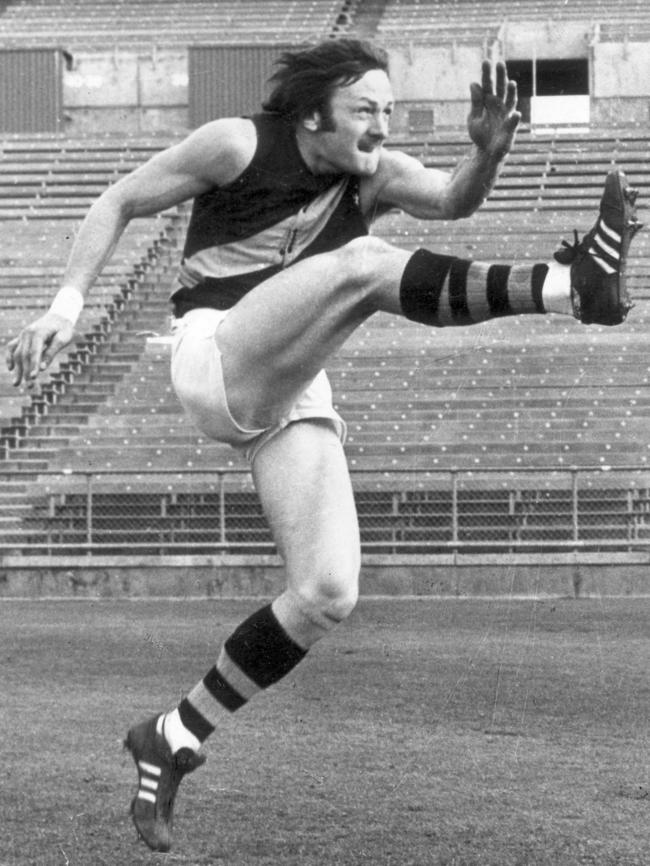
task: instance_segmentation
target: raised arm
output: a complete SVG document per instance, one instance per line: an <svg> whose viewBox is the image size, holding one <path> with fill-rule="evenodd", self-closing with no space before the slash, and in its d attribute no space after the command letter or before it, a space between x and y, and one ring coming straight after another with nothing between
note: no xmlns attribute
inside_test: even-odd
<svg viewBox="0 0 650 866"><path fill-rule="evenodd" d="M95 201L81 225L71 251L60 289L48 310L7 345L6 363L16 386L22 384L33 385L39 372L47 368L56 354L72 341L75 325L85 298L104 266L110 258L123 232L132 219L153 215L194 197L212 186L227 183L235 179L251 159L255 148L255 131L249 120L223 119L205 125L181 142L157 154L146 163L110 187Z"/></svg>
<svg viewBox="0 0 650 866"><path fill-rule="evenodd" d="M388 206L398 207L420 219L455 219L468 216L477 210L493 188L505 158L512 146L521 115L516 109L517 96L516 83L508 80L505 64L496 64L496 89L493 84L491 65L486 60L482 66L482 82L470 85L471 106L468 118L468 130L472 145L471 151L458 165L452 173L425 167L418 160L399 152L384 151L377 177L369 182L369 208L376 204L379 210Z"/></svg>

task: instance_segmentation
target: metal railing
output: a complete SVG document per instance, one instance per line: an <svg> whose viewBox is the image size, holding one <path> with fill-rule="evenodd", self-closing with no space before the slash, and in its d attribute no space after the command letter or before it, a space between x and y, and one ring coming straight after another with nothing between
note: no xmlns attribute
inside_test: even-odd
<svg viewBox="0 0 650 866"><path fill-rule="evenodd" d="M633 551L650 545L650 471L636 467L617 467L614 472L588 466L544 471L537 469L386 471L352 471L364 553L411 554L588 551ZM0 532L0 553L18 555L98 555L223 553L237 555L274 554L275 548L248 471L231 469L154 472L45 472L34 475L0 473L1 488L12 495L10 506L6 498Z"/></svg>

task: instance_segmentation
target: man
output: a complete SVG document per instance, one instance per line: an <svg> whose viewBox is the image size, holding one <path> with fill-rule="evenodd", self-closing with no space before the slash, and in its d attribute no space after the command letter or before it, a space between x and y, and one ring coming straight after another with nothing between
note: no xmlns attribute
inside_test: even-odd
<svg viewBox="0 0 650 866"><path fill-rule="evenodd" d="M520 117L516 109L516 88L498 63L494 89L490 64L483 63L481 84L472 84L468 127L473 149L451 175L384 148L393 102L385 52L357 40L337 40L282 55L263 115L213 120L108 189L91 208L76 238L61 288L48 312L10 343L7 361L16 385L30 384L70 340L85 297L129 221L195 199L174 304L176 319L171 378L188 414L205 433L247 452L260 499L286 568L286 591L241 624L222 646L216 663L175 708L130 728L125 743L137 764L139 787L130 809L138 832L152 850L169 850L174 800L180 779L206 760L199 750L226 710L232 712L289 672L316 641L348 616L356 603L359 566L359 535L353 495L343 450L345 424L334 410L323 366L357 326L378 310L434 326L468 324L499 315L554 312L573 315L586 322L620 323L629 309L623 282L628 245L637 228L633 192L619 171L608 175L596 225L581 242L566 246L548 263L505 266L469 262L421 250L411 254L367 235L367 225L377 216L394 206L422 219L454 219L472 214L488 194L511 147Z"/></svg>

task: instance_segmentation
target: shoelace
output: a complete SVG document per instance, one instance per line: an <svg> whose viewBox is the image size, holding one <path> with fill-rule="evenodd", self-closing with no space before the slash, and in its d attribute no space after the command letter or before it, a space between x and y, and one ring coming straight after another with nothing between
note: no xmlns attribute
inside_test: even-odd
<svg viewBox="0 0 650 866"><path fill-rule="evenodd" d="M561 249L554 253L554 258L561 264L569 265L576 259L580 252L586 252L585 238L580 242L578 232L575 228L573 231L574 237L573 245L563 238Z"/></svg>

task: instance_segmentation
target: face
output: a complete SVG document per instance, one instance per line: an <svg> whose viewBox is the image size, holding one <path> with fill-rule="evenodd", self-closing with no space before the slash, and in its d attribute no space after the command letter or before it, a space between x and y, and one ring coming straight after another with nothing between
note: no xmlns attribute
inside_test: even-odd
<svg viewBox="0 0 650 866"><path fill-rule="evenodd" d="M303 155L311 169L317 173L348 173L361 176L372 176L377 170L381 148L388 135L390 118L394 103L391 85L386 73L381 70L370 70L361 78L350 85L336 88L331 97L329 117L324 121L318 113L302 122L308 134L301 137L304 144Z"/></svg>

